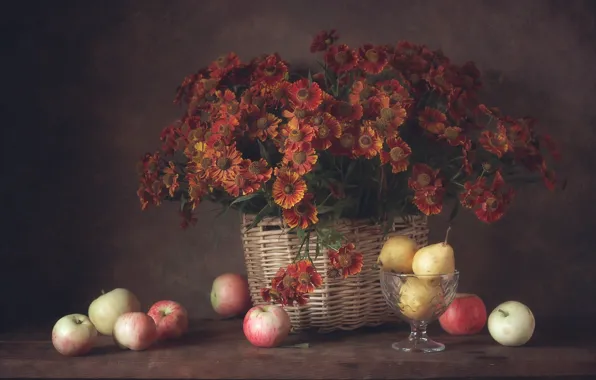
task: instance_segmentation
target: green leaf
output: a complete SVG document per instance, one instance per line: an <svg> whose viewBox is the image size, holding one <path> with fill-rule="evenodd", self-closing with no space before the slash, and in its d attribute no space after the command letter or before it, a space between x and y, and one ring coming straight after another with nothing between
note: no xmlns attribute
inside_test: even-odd
<svg viewBox="0 0 596 380"><path fill-rule="evenodd" d="M268 204L265 206L258 212L253 221L249 226L248 229L251 229L255 227L268 213L272 211L273 207L271 204Z"/></svg>
<svg viewBox="0 0 596 380"><path fill-rule="evenodd" d="M456 196L454 206L450 214L449 219L449 223L450 223L455 219L458 214L460 207L460 203Z"/></svg>
<svg viewBox="0 0 596 380"><path fill-rule="evenodd" d="M271 165L271 160L268 152L267 149L263 143L258 139L256 139L259 146L260 154L262 158L266 160L269 165Z"/></svg>
<svg viewBox="0 0 596 380"><path fill-rule="evenodd" d="M320 206L316 208L319 215L325 214L331 212L335 210L334 206Z"/></svg>
<svg viewBox="0 0 596 380"><path fill-rule="evenodd" d="M347 180L351 175L355 169L358 162L357 158L353 160L352 159L350 163L348 166L345 176L345 180L347 181Z"/></svg>
<svg viewBox="0 0 596 380"><path fill-rule="evenodd" d="M261 195L261 193L260 192L257 192L253 193L241 196L235 199L229 206L231 206L235 204L249 200L257 196Z"/></svg>

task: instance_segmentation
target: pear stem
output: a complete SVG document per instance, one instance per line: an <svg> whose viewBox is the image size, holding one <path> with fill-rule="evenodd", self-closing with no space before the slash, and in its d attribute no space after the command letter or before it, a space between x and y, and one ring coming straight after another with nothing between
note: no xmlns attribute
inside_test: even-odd
<svg viewBox="0 0 596 380"><path fill-rule="evenodd" d="M448 243L448 239L451 228L451 226L448 226L446 233L444 243L443 241L443 246L447 245Z"/></svg>

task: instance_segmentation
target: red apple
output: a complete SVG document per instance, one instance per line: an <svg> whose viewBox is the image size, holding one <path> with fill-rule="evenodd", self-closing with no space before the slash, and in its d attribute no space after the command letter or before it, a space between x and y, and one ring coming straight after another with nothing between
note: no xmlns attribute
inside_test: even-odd
<svg viewBox="0 0 596 380"><path fill-rule="evenodd" d="M62 317L58 320L54 326L52 332L52 343L56 350L63 355L68 356L79 356L88 353L92 348L97 337L98 333L95 327L87 316L80 314L73 314Z"/></svg>
<svg viewBox="0 0 596 380"><path fill-rule="evenodd" d="M282 307L274 305L259 305L250 309L245 316L243 324L243 330L245 335L249 342L255 346L260 347L267 348L279 346L288 335L291 328L291 322L288 314Z"/></svg>
<svg viewBox="0 0 596 380"><path fill-rule="evenodd" d="M224 317L231 317L242 313L249 309L252 305L249 290L248 283L245 277L239 274L227 273L219 276L214 280L210 296L212 306L215 312Z"/></svg>
<svg viewBox="0 0 596 380"><path fill-rule="evenodd" d="M113 336L116 343L122 348L138 351L146 349L154 343L157 337L157 331L155 323L151 317L144 313L140 312L129 312L123 314L118 317L113 327Z"/></svg>
<svg viewBox="0 0 596 380"><path fill-rule="evenodd" d="M183 335L188 329L188 315L186 310L183 306L176 302L168 300L164 300L155 303L148 311L148 315L152 318L156 325L157 333L157 340L163 340L177 338Z"/></svg>
<svg viewBox="0 0 596 380"><path fill-rule="evenodd" d="M458 293L453 301L439 319L440 324L443 329L450 334L455 335L471 335L480 332L484 327L487 321L487 311L484 303L480 297L474 294Z"/></svg>

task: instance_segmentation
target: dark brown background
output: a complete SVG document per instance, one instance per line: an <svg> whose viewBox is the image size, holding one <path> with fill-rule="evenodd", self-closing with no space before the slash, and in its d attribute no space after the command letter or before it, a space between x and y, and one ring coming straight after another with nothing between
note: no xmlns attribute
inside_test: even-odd
<svg viewBox="0 0 596 380"><path fill-rule="evenodd" d="M172 104L174 90L184 76L230 50L247 59L258 53L276 51L292 63L307 59L311 36L321 29L338 28L346 44L391 43L404 38L441 49L457 63L472 60L492 75L486 93L491 102L518 116L531 114L542 120L542 128L560 141L565 160L561 168L570 180L566 192L551 195L538 186L523 190L505 220L493 226L485 226L464 214L451 236L462 275L460 290L481 294L490 309L503 300L516 299L525 302L539 315L559 316L596 313L595 293L594 179L596 106L594 95L596 88L596 37L593 6L587 1L293 1L142 1L18 2L2 2L2 72L3 164L2 183L3 215L1 292L2 318L14 322L57 317L70 312L86 312L88 303L103 289L126 287L137 293L144 305L165 297L182 301L194 317L212 317L208 296L213 277L225 271L243 271L238 215L232 213L214 222L214 204L201 205L198 226L183 233L178 227L178 217L173 204L141 214L136 196L136 161L145 151L157 148L159 131L180 113ZM432 220L432 241L443 237L445 223L440 218Z"/></svg>

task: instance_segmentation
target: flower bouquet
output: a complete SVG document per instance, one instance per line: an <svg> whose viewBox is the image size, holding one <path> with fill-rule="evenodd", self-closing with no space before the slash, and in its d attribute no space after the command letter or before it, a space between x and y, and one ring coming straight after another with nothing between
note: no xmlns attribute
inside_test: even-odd
<svg viewBox="0 0 596 380"><path fill-rule="evenodd" d="M335 31L318 33L309 50L321 56L316 70L293 68L277 54L262 55L244 63L233 53L220 57L208 66L185 78L178 89L175 102L184 106L182 117L161 132L161 149L142 157L138 195L143 209L167 200L179 202L183 228L196 221L193 211L200 202L210 200L253 216L250 229L266 218L278 218L301 243L292 262L281 268L262 292L263 298L287 305L304 304L324 280L312 261L322 253L326 256L329 279L359 274L363 265L362 254L354 242L344 239L334 228L334 222L340 219L368 220L386 232L395 218L435 215L449 208L452 219L461 207L471 211L483 222L492 223L502 218L513 199L515 187L528 181L541 180L551 190L555 185L555 176L546 159L559 157L550 137L536 133L534 119L511 117L479 101L477 94L481 87L480 73L473 62L456 65L440 51L405 41L392 45L365 45L355 48L339 43ZM311 239L317 239L312 250Z"/></svg>

